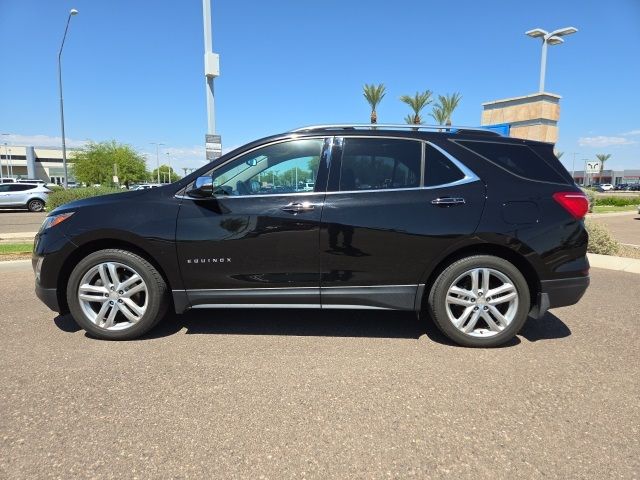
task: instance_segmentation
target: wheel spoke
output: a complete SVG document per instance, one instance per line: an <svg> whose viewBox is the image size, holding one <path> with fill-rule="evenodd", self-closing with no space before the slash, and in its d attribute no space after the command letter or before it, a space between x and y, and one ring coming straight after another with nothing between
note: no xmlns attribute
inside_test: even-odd
<svg viewBox="0 0 640 480"><path fill-rule="evenodd" d="M504 303L512 300L516 298L517 297L517 293L515 291L511 291L511 292L497 298L493 297L491 299L488 303L490 305L496 305Z"/></svg>
<svg viewBox="0 0 640 480"><path fill-rule="evenodd" d="M107 270L105 264L100 264L98 267L98 272L100 276L100 278L104 287L108 288L111 286L111 282L108 276Z"/></svg>
<svg viewBox="0 0 640 480"><path fill-rule="evenodd" d="M473 295L477 295L479 288L479 269L475 269L470 272L470 273L472 284L471 290L475 294Z"/></svg>
<svg viewBox="0 0 640 480"><path fill-rule="evenodd" d="M468 307L474 305L471 301L464 298L452 296L450 294L447 298L447 303L452 304Z"/></svg>
<svg viewBox="0 0 640 480"><path fill-rule="evenodd" d="M501 331L509 325L509 320L501 314L499 310L494 306L490 304L489 310L484 316L490 328L495 331ZM499 323L498 323L490 317L494 317ZM490 316L489 312L492 314Z"/></svg>
<svg viewBox="0 0 640 480"><path fill-rule="evenodd" d="M129 298L138 293L143 291L146 292L146 285L143 283L141 283L131 288L123 293L122 298Z"/></svg>
<svg viewBox="0 0 640 480"><path fill-rule="evenodd" d="M121 312L129 321L133 323L137 322L140 318L140 316L139 316L134 313L129 305L125 303L123 303L118 305Z"/></svg>
<svg viewBox="0 0 640 480"><path fill-rule="evenodd" d="M105 320L105 316L111 305L107 302L105 302L101 307L95 318L94 323L99 326L103 326L101 325Z"/></svg>
<svg viewBox="0 0 640 480"><path fill-rule="evenodd" d="M126 289L134 285L138 282L141 282L142 280L140 276L136 274L135 274L120 284L119 289Z"/></svg>
<svg viewBox="0 0 640 480"><path fill-rule="evenodd" d="M473 292L459 287L454 285L454 286L450 287L449 292L449 294L455 294L459 296L471 298L476 298L476 296Z"/></svg>
<svg viewBox="0 0 640 480"><path fill-rule="evenodd" d="M120 282L118 277L117 270L115 264L114 264L110 262L108 263L107 264L108 271L111 279L112 284L114 287L114 289L118 290L120 286Z"/></svg>
<svg viewBox="0 0 640 480"><path fill-rule="evenodd" d="M485 296L489 288L490 273L489 269L485 268L483 269L482 270L482 291Z"/></svg>
<svg viewBox="0 0 640 480"><path fill-rule="evenodd" d="M466 333L468 333L473 331L482 312L481 310L476 310L473 314L471 318L467 324L461 329Z"/></svg>
<svg viewBox="0 0 640 480"><path fill-rule="evenodd" d="M486 292L485 296L493 298L497 296L497 295L501 295L512 291L515 292L515 287L510 283L504 283L504 284L500 286L490 290Z"/></svg>
<svg viewBox="0 0 640 480"><path fill-rule="evenodd" d="M456 319L455 323L454 323L457 328L462 328L465 322L473 311L473 307L467 307L460 316Z"/></svg>
<svg viewBox="0 0 640 480"><path fill-rule="evenodd" d="M111 309L102 327L107 329L112 327L114 324L115 318L118 311L118 308L115 304L111 306Z"/></svg>
<svg viewBox="0 0 640 480"><path fill-rule="evenodd" d="M90 285L91 284L82 284L79 288L79 299L84 300L90 302L97 302L102 303L108 300L108 290L106 287Z"/></svg>
<svg viewBox="0 0 640 480"><path fill-rule="evenodd" d="M138 305L132 300L129 298L123 298L124 303L133 313L139 317L143 315L145 311L145 308Z"/></svg>

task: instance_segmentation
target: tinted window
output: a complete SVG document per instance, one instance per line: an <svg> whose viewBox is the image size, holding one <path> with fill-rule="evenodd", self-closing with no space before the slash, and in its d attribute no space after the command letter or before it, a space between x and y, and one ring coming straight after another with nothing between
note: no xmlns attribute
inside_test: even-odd
<svg viewBox="0 0 640 480"><path fill-rule="evenodd" d="M216 195L249 195L280 194L313 191L315 181L319 167L324 139L307 139L279 143L255 150L234 160L213 172L214 191Z"/></svg>
<svg viewBox="0 0 640 480"><path fill-rule="evenodd" d="M464 175L445 155L435 148L434 148L427 144L426 149L425 182L425 186L434 186L447 184L463 179Z"/></svg>
<svg viewBox="0 0 640 480"><path fill-rule="evenodd" d="M7 192L8 190L9 185L6 184L2 185L0 183L0 192Z"/></svg>
<svg viewBox="0 0 640 480"><path fill-rule="evenodd" d="M420 183L421 161L421 143L416 141L387 139L363 138L345 138L344 143L340 176L340 191L407 188L418 187Z"/></svg>
<svg viewBox="0 0 640 480"><path fill-rule="evenodd" d="M12 184L7 187L9 187L8 191L13 192L24 191L29 190L34 188L36 187L32 185L16 184Z"/></svg>
<svg viewBox="0 0 640 480"><path fill-rule="evenodd" d="M560 183L566 183L562 176L552 167L548 164L530 148L525 145L496 143L490 142L466 141L458 141L458 143L485 157L488 160L512 173L525 178L536 180Z"/></svg>

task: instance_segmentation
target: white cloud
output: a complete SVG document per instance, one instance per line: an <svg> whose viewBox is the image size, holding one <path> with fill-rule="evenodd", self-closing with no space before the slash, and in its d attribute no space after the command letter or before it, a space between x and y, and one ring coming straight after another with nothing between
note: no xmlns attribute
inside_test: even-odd
<svg viewBox="0 0 640 480"><path fill-rule="evenodd" d="M593 148L602 147L615 146L628 145L637 143L637 142L624 137L618 136L594 136L592 137L580 137L578 142L581 147L595 147Z"/></svg>
<svg viewBox="0 0 640 480"><path fill-rule="evenodd" d="M2 138L3 142L6 141L18 146L50 147L61 148L62 144L62 140L60 136L36 135L27 135L13 134ZM77 140L66 137L65 140L66 146L70 148L78 148L84 146L89 140Z"/></svg>
<svg viewBox="0 0 640 480"><path fill-rule="evenodd" d="M637 130L632 130L628 132L623 133L620 135L627 136L636 136L640 135L640 129L635 129Z"/></svg>

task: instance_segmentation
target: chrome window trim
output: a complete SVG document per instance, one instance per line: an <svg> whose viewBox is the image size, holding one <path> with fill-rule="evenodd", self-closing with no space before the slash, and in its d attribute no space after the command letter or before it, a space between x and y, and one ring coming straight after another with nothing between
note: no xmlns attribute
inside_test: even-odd
<svg viewBox="0 0 640 480"><path fill-rule="evenodd" d="M340 191L314 192L302 192L275 194L240 195L217 197L221 199L231 199L272 197L288 197L322 195L349 194L359 193L390 192L421 190L429 190L453 187L481 180L474 172L444 149L430 141L400 136L339 135L334 137L321 135L319 136L305 137L301 139L331 139L330 163L334 145L341 145L345 138L366 138L408 140L422 143L421 172L420 187L395 188ZM431 186L424 186L426 170L426 144L439 151L463 173L464 177L457 181ZM300 137L294 137L271 142L262 145L243 153L216 167L211 171L212 175L215 170L244 155L261 148L272 145L300 139ZM184 195L175 194L175 197L180 199L201 200ZM500 142L487 142L492 143L502 143Z"/></svg>

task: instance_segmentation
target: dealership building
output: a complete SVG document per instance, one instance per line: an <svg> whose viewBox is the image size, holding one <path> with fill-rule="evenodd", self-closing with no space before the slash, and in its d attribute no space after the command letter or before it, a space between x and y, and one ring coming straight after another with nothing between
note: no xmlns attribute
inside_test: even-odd
<svg viewBox="0 0 640 480"><path fill-rule="evenodd" d="M636 184L640 183L640 169L615 170L605 169L600 177L600 173L589 173L585 176L585 171L577 171L573 172L573 177L576 183L580 185L587 185L596 183L617 185L620 184Z"/></svg>
<svg viewBox="0 0 640 480"><path fill-rule="evenodd" d="M8 146L1 145L0 148L0 154L1 178L9 177L18 178L40 179L47 182L59 184L64 183L64 172L62 154L62 149L58 147ZM70 166L76 150L74 149L67 149L67 158ZM69 180L73 180L71 174Z"/></svg>

